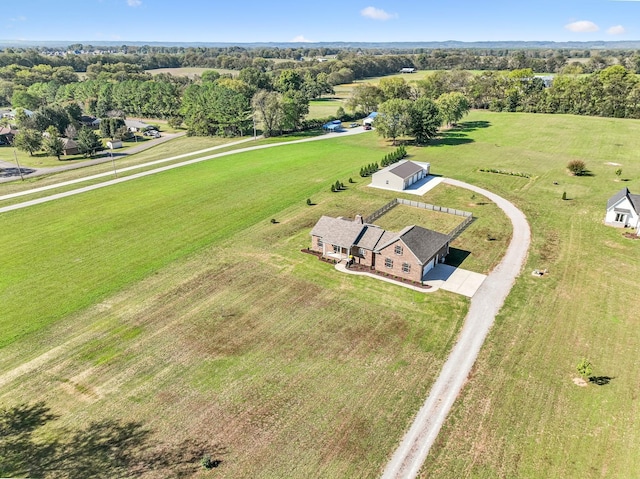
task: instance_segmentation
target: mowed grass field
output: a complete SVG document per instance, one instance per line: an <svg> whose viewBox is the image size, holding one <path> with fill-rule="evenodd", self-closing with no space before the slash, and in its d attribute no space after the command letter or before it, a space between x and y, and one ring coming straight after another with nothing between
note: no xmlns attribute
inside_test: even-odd
<svg viewBox="0 0 640 479"><path fill-rule="evenodd" d="M637 293L640 287L640 241L624 238L621 231L602 225L607 199L623 187L640 192L640 122L610 119L518 114L503 115L477 112L470 115L465 129L450 132L427 153L435 171L481 185L512 200L526 213L532 227L533 243L526 269L512 291L487 340L464 391L426 461L421 477L458 478L534 477L557 478L580 477L635 477L640 468L640 410L638 398L640 375L636 362L640 351L640 316L637 311ZM608 385L575 386L576 364L584 356L594 364L594 376L612 378ZM570 159L584 159L592 176L570 178L564 168ZM532 173L531 179L478 172L478 168L495 168ZM529 275L534 268L549 270L549 274L539 278ZM616 181L615 169L622 168L621 178L629 181ZM564 190L569 200L561 200Z"/></svg>
<svg viewBox="0 0 640 479"><path fill-rule="evenodd" d="M202 477L377 477L420 405L451 346L468 305L465 299L443 292L424 295L359 277L344 277L299 249L308 245L308 232L320 215L367 214L397 195L367 188L356 171L393 149L372 134L232 156L0 217L0 239L11 254L3 256L9 275L0 277L1 332L0 395L3 405L43 399L61 416L49 430L81 428L92 419L137 420L150 430L153 443L170 449L193 437L223 463L212 473L199 470ZM473 111L460 128L449 131L427 148L408 147L410 158L431 163L433 172L477 184L510 199L528 215L534 237L527 264L489 335L468 383L429 456L420 477L632 477L640 468L637 358L640 342L636 295L640 285L640 242L623 237L621 231L602 225L607 198L625 186L640 193L640 121ZM504 218L482 198L467 191L439 186L420 200L475 212L477 219L453 245L463 268L486 272L499 260L510 234ZM582 356L592 360L595 375L612 378L608 385L575 386L575 366ZM584 159L592 176L569 177L564 168L570 159ZM531 173L531 178L482 173L480 167ZM349 190L334 195L326 191L334 180L344 181ZM177 474L182 463L149 474L149 478ZM529 274L534 268L549 270L541 279Z"/></svg>
<svg viewBox="0 0 640 479"><path fill-rule="evenodd" d="M192 473L207 477L376 477L437 374L458 332L469 300L446 292L426 295L370 279L344 275L300 250L309 244L309 230L322 214L351 216L375 210L396 195L367 188L356 173L362 165L392 150L371 133L353 137L277 148L223 158L0 216L0 242L13 248L12 255L3 257L3 274L0 278L0 341L0 401L6 406L43 400L60 418L48 425L46 437L67 437L75 431L95 428L90 421L110 420L126 429L132 420L149 433L148 439L129 440L126 447L136 455L150 449L153 457L163 458L169 451L175 462L161 463L130 460L130 474L152 477L181 477ZM207 452L222 463L212 473L202 469L198 461ZM356 183L340 194L330 194L328 186L338 178L346 184L350 176ZM116 474L111 463L95 461L87 473ZM307 207L305 198L312 198L316 205Z"/></svg>

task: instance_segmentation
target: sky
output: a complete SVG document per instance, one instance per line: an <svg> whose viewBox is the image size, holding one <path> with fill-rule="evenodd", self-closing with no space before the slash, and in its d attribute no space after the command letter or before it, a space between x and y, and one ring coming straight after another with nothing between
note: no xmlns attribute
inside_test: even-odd
<svg viewBox="0 0 640 479"><path fill-rule="evenodd" d="M456 0L447 2L442 0L365 0L322 1L296 0L243 0L21 0L8 3L0 17L0 40L41 41L63 41L221 42L240 43L263 42L408 42L457 40L462 41L555 41L640 40L640 0Z"/></svg>

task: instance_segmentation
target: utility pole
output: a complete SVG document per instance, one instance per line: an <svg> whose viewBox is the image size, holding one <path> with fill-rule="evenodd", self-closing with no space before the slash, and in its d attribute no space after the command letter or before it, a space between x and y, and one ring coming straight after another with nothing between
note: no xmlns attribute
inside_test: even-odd
<svg viewBox="0 0 640 479"><path fill-rule="evenodd" d="M111 159L114 172L114 175L117 179L117 173L114 159L112 150L109 152Z"/></svg>
<svg viewBox="0 0 640 479"><path fill-rule="evenodd" d="M24 181L24 178L22 170L18 160L17 154L14 147L14 155L18 169L22 181Z"/></svg>

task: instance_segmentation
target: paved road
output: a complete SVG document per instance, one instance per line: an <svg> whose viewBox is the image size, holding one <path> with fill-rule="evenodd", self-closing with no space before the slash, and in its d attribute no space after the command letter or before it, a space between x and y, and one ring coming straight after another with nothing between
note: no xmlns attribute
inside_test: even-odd
<svg viewBox="0 0 640 479"><path fill-rule="evenodd" d="M405 435L383 473L383 479L415 478L420 470L453 404L463 387L485 339L495 319L525 262L530 243L530 228L524 214L511 203L499 196L481 188L452 179L444 179L445 183L468 189L483 195L496 203L511 220L513 228L513 236L506 253L501 262L488 276L472 299L470 307L459 337L430 392L409 430Z"/></svg>
<svg viewBox="0 0 640 479"><path fill-rule="evenodd" d="M173 164L96 184L15 204L0 208L0 213L11 211L75 195L120 183L155 174L184 166L189 165L216 158L251 151L308 142L317 141L364 133L365 131L361 127L340 132L325 134L325 135L298 140L253 146L206 156ZM90 179L114 174L109 172L80 179L16 193L0 196L0 200L7 199L81 182ZM140 168L152 164L169 161L180 157L171 157L173 158L160 160L142 165L137 165L127 169ZM192 156L198 152L192 152L180 156ZM207 149L224 148L230 144Z"/></svg>
<svg viewBox="0 0 640 479"><path fill-rule="evenodd" d="M90 160L86 160L65 165L38 168L21 166L22 173L27 178L47 175L55 173L87 167L111 161L109 154L104 152L104 156ZM165 133L162 137L155 139L147 140L125 150L113 152L116 159L134 154L186 134L182 132L173 134ZM21 178L16 164L5 161L0 161L0 168L4 169L2 177L0 175L0 183L15 181Z"/></svg>

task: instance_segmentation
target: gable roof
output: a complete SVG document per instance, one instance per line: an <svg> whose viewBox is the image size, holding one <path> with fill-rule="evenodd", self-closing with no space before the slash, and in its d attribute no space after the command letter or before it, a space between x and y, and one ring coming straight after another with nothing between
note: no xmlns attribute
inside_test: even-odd
<svg viewBox="0 0 640 479"><path fill-rule="evenodd" d="M407 160L397 166L390 168L389 172L394 174L404 179L408 178L421 171L425 169L421 166L408 160Z"/></svg>
<svg viewBox="0 0 640 479"><path fill-rule="evenodd" d="M377 226L373 225L365 225L363 233L360 236L355 246L369 250L374 250L376 246L387 232L383 229Z"/></svg>
<svg viewBox="0 0 640 479"><path fill-rule="evenodd" d="M640 195L636 194L631 194L628 189L625 187L610 198L607 203L607 209L610 209L615 206L618 202L626 197L628 198L632 206L637 214L640 214Z"/></svg>
<svg viewBox="0 0 640 479"><path fill-rule="evenodd" d="M61 138L61 140L63 144L64 149L68 149L77 148L78 146L76 142L72 139L66 138Z"/></svg>
<svg viewBox="0 0 640 479"><path fill-rule="evenodd" d="M358 240L365 227L360 221L354 221L342 218L334 218L326 216L322 216L311 231L311 235L321 237L324 242L343 247L348 248L357 243Z"/></svg>
<svg viewBox="0 0 640 479"><path fill-rule="evenodd" d="M423 264L427 262L442 248L451 241L451 236L414 225L406 229L400 234L400 238L418 259Z"/></svg>

